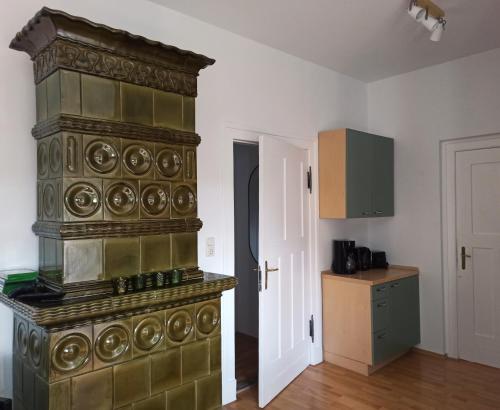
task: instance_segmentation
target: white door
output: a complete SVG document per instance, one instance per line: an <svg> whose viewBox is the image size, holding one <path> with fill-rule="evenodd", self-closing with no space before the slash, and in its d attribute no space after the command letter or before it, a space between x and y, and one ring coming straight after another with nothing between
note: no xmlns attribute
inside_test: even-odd
<svg viewBox="0 0 500 410"><path fill-rule="evenodd" d="M307 186L308 152L303 149L269 136L260 136L259 143L259 262L261 270L262 286L259 295L259 406L263 407L268 403L298 375L305 369L310 362L309 356L311 341L309 334L310 298L309 232L309 219L310 196Z"/></svg>
<svg viewBox="0 0 500 410"><path fill-rule="evenodd" d="M500 147L459 152L456 154L457 236L457 250L458 262L457 266L458 346L459 358L500 368Z"/></svg>

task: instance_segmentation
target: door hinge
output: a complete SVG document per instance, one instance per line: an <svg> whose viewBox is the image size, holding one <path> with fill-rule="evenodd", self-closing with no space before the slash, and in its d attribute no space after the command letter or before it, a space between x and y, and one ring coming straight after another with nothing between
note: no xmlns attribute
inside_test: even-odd
<svg viewBox="0 0 500 410"><path fill-rule="evenodd" d="M307 172L307 187L310 193L312 194L312 170L310 166Z"/></svg>
<svg viewBox="0 0 500 410"><path fill-rule="evenodd" d="M309 321L309 330L310 336L312 339L313 344L314 342L314 317L315 316L311 315L311 319Z"/></svg>

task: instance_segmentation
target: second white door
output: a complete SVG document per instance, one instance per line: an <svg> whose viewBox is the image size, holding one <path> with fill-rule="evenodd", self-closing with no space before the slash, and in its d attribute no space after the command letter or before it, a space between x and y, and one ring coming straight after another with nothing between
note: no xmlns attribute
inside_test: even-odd
<svg viewBox="0 0 500 410"><path fill-rule="evenodd" d="M311 340L309 335L310 295L309 222L310 197L307 187L308 151L270 136L261 136L259 142L259 262L262 277L259 298L259 406L263 407L305 369L310 362L310 352Z"/></svg>
<svg viewBox="0 0 500 410"><path fill-rule="evenodd" d="M458 257L457 272L458 336L458 352L460 358L500 368L500 147L459 152L456 156L457 252Z"/></svg>

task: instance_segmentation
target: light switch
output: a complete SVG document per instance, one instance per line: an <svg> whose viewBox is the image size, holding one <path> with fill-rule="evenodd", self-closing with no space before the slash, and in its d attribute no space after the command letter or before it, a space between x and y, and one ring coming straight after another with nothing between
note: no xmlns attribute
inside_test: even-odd
<svg viewBox="0 0 500 410"><path fill-rule="evenodd" d="M206 257L214 257L215 255L215 239L214 237L210 237L206 239Z"/></svg>

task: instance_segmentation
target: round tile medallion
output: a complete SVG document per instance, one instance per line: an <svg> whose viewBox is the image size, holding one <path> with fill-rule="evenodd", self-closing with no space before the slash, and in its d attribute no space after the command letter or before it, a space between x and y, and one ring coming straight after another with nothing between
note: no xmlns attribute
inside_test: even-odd
<svg viewBox="0 0 500 410"><path fill-rule="evenodd" d="M182 160L181 156L178 152L174 150L169 148L165 148L158 153L156 160L156 164L157 168L161 175L165 177L170 178L176 176L180 171L182 167Z"/></svg>
<svg viewBox="0 0 500 410"><path fill-rule="evenodd" d="M99 210L101 202L100 195L97 189L91 184L81 182L83 183L76 183L70 186L66 191L64 201L65 199L65 204L68 211L75 216L80 217L89 217L95 214Z"/></svg>
<svg viewBox="0 0 500 410"><path fill-rule="evenodd" d="M69 334L58 341L52 350L52 364L57 371L62 372L66 372L78 370L87 364L90 359L91 349L91 345L89 339L84 335L75 333L73 334Z"/></svg>
<svg viewBox="0 0 500 410"><path fill-rule="evenodd" d="M106 207L114 214L120 216L127 216L134 212L138 204L138 199L134 186L124 182L118 182L109 186L106 193Z"/></svg>
<svg viewBox="0 0 500 410"><path fill-rule="evenodd" d="M142 350L150 350L154 348L163 338L163 330L161 321L155 316L151 316L143 319L137 325L134 330L134 341L137 347Z"/></svg>
<svg viewBox="0 0 500 410"><path fill-rule="evenodd" d="M85 151L85 160L91 169L98 173L108 173L112 171L116 166L118 162L118 155L117 151L114 146L106 142L97 140L89 143Z"/></svg>
<svg viewBox="0 0 500 410"><path fill-rule="evenodd" d="M110 362L119 359L129 348L130 343L128 331L122 326L118 325L112 325L102 331L96 339L95 350L98 357L105 362Z"/></svg>
<svg viewBox="0 0 500 410"><path fill-rule="evenodd" d="M141 199L142 206L146 213L152 216L156 216L164 212L168 206L169 200L168 195L163 186L156 184L152 184L147 186L142 190Z"/></svg>
<svg viewBox="0 0 500 410"><path fill-rule="evenodd" d="M196 317L196 321L197 329L203 334L207 335L213 332L217 327L220 321L220 316L218 308L212 304L207 304L202 307L198 312Z"/></svg>
<svg viewBox="0 0 500 410"><path fill-rule="evenodd" d="M174 189L172 196L172 204L174 208L179 214L184 215L190 214L194 212L196 208L196 197L194 193L190 187L186 185L181 185Z"/></svg>
<svg viewBox="0 0 500 410"><path fill-rule="evenodd" d="M193 328L192 318L188 311L183 309L176 312L172 314L168 320L167 325L167 334L170 339L175 342L181 342L189 335Z"/></svg>
<svg viewBox="0 0 500 410"><path fill-rule="evenodd" d="M143 146L138 144L134 144L127 147L123 154L123 162L127 170L131 173L138 176L146 174L150 170L152 163L152 156L149 150L148 150Z"/></svg>

